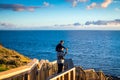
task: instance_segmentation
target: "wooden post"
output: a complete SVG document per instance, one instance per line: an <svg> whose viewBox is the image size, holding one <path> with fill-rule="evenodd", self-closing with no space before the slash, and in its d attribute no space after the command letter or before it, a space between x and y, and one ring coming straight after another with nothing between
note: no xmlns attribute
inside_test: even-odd
<svg viewBox="0 0 120 80"><path fill-rule="evenodd" d="M76 76L75 72L75 68L73 71L73 80L75 80L75 74Z"/></svg>
<svg viewBox="0 0 120 80"><path fill-rule="evenodd" d="M68 74L68 80L71 80L71 70Z"/></svg>
<svg viewBox="0 0 120 80"><path fill-rule="evenodd" d="M61 80L61 76L57 79L60 80Z"/></svg>
<svg viewBox="0 0 120 80"><path fill-rule="evenodd" d="M62 77L62 80L64 80L64 74Z"/></svg>
<svg viewBox="0 0 120 80"><path fill-rule="evenodd" d="M38 70L37 80L40 80L40 71Z"/></svg>
<svg viewBox="0 0 120 80"><path fill-rule="evenodd" d="M27 76L28 80L30 80L30 74L29 72Z"/></svg>
<svg viewBox="0 0 120 80"><path fill-rule="evenodd" d="M22 80L25 80L25 75L22 75Z"/></svg>
<svg viewBox="0 0 120 80"><path fill-rule="evenodd" d="M102 79L101 72L100 70L99 74L100 80Z"/></svg>

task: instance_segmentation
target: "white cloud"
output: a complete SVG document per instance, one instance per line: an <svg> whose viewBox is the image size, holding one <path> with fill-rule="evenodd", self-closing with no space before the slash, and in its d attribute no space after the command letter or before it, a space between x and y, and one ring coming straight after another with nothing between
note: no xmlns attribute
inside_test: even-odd
<svg viewBox="0 0 120 80"><path fill-rule="evenodd" d="M100 4L94 2L86 7L88 8L86 9L92 9L97 7L100 8L106 8L111 4L113 0L105 0ZM88 2L90 0L65 0L71 2L72 2L72 6L75 7L80 3L83 2Z"/></svg>
<svg viewBox="0 0 120 80"><path fill-rule="evenodd" d="M67 0L65 1L71 2L75 1L80 2L87 2L89 0Z"/></svg>
<svg viewBox="0 0 120 80"><path fill-rule="evenodd" d="M53 6L51 4L47 2L42 2L44 3L40 6L26 6L22 4L0 4L0 9L5 10L11 10L20 12L23 11L28 11L32 12L36 9L46 7Z"/></svg>
<svg viewBox="0 0 120 80"><path fill-rule="evenodd" d="M88 2L88 0L67 0L65 1L72 2L72 6L75 7L80 3L84 2Z"/></svg>
<svg viewBox="0 0 120 80"><path fill-rule="evenodd" d="M105 0L101 5L102 8L107 8L112 2L112 0Z"/></svg>
<svg viewBox="0 0 120 80"><path fill-rule="evenodd" d="M89 10L94 8L98 6L97 5L94 1L91 5L87 6L87 10L88 8Z"/></svg>
<svg viewBox="0 0 120 80"><path fill-rule="evenodd" d="M3 26L9 27L12 26L16 26L13 24L4 22L0 22L0 25Z"/></svg>
<svg viewBox="0 0 120 80"><path fill-rule="evenodd" d="M90 0L77 0L80 2L88 2Z"/></svg>
<svg viewBox="0 0 120 80"><path fill-rule="evenodd" d="M75 7L77 6L78 2L77 1L73 1L72 6Z"/></svg>
<svg viewBox="0 0 120 80"><path fill-rule="evenodd" d="M35 10L34 7L30 7L26 9L29 9L27 10L33 12Z"/></svg>
<svg viewBox="0 0 120 80"><path fill-rule="evenodd" d="M16 25L11 23L5 22L0 22L0 30L3 29L10 29L8 30L16 28Z"/></svg>
<svg viewBox="0 0 120 80"><path fill-rule="evenodd" d="M95 8L107 8L112 2L112 0L104 0L104 2L100 4L94 2L91 4L87 6L88 11L89 10Z"/></svg>
<svg viewBox="0 0 120 80"><path fill-rule="evenodd" d="M50 6L51 5L47 2L43 2L43 6L46 7Z"/></svg>
<svg viewBox="0 0 120 80"><path fill-rule="evenodd" d="M104 20L92 21L88 21L84 24L87 25L111 25L118 26L116 25L120 26L120 19L116 19L114 20L107 20L109 21Z"/></svg>
<svg viewBox="0 0 120 80"><path fill-rule="evenodd" d="M8 10L19 11L33 11L37 8L41 8L41 6L27 6L20 4L0 4L0 8L4 10Z"/></svg>

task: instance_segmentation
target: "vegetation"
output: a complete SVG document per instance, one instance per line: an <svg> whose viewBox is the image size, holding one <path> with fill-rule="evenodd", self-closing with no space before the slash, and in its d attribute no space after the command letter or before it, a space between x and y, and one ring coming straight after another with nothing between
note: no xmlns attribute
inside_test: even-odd
<svg viewBox="0 0 120 80"><path fill-rule="evenodd" d="M13 50L8 49L4 47L1 45L0 46L0 72L3 71L7 70L18 67L22 66L30 62L31 60L27 57L24 56Z"/></svg>

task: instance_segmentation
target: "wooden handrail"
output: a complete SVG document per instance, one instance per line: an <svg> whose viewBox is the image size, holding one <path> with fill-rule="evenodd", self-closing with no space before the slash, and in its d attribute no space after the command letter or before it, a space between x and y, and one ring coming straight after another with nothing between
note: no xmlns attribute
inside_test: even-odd
<svg viewBox="0 0 120 80"><path fill-rule="evenodd" d="M107 80L107 79L103 72L101 71L97 72L99 73L100 80Z"/></svg>
<svg viewBox="0 0 120 80"><path fill-rule="evenodd" d="M45 62L45 60L41 60L38 64L38 68L39 66L38 70L42 70L41 69Z"/></svg>
<svg viewBox="0 0 120 80"><path fill-rule="evenodd" d="M31 62L27 65L20 67L9 70L8 71L0 72L0 80L3 79L9 78L10 77L15 76L19 74L24 73L31 72L31 71L35 66L36 68L36 64L37 65L39 61L37 59L33 59L32 62Z"/></svg>
<svg viewBox="0 0 120 80"><path fill-rule="evenodd" d="M57 62L57 60L56 60L52 62L50 63L52 64L56 64Z"/></svg>
<svg viewBox="0 0 120 80"><path fill-rule="evenodd" d="M57 72L56 73L57 69L57 61L50 62L47 60L41 60L39 63L39 60L35 59L34 58L31 62L24 66L23 66L9 70L8 71L0 72L0 80L18 80L16 79L25 80L47 80L45 79L50 80L75 80L77 79L82 80L80 79L85 80L87 79L87 72L93 71L92 72L91 74L93 74L92 77L93 78L95 78L97 80L108 80L106 76L105 76L103 72L99 71L101 72L98 72L98 74L93 70L95 69L83 70L82 68L78 67L73 67L63 71L62 73L58 74L56 74ZM88 76L89 78L89 73ZM91 78L91 75L90 76Z"/></svg>
<svg viewBox="0 0 120 80"><path fill-rule="evenodd" d="M86 80L86 75L83 69L81 68L83 67L76 67L77 73L77 77L78 79L76 80Z"/></svg>
<svg viewBox="0 0 120 80"><path fill-rule="evenodd" d="M75 69L77 68L74 67L61 73L57 75L53 76L52 77L52 78L47 79L50 80L57 80L59 78L60 80L60 77L65 77L63 76L67 74L70 75L70 72L74 71L73 72L72 76L73 74L73 79L71 80L75 80ZM70 77L71 76L69 76L69 77Z"/></svg>

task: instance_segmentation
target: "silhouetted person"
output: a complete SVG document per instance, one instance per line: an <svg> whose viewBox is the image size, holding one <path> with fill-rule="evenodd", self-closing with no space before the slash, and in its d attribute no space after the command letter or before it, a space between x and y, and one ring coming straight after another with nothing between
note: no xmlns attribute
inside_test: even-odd
<svg viewBox="0 0 120 80"><path fill-rule="evenodd" d="M64 61L64 57L66 53L67 55L67 51L68 49L63 46L64 42L62 39L59 44L56 46L57 56L57 60L58 68L58 72L56 73L58 73L62 72ZM66 52L64 52L64 49L66 49Z"/></svg>

